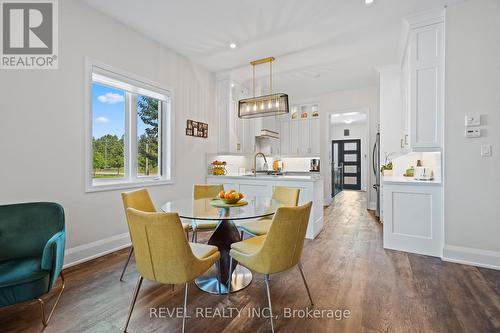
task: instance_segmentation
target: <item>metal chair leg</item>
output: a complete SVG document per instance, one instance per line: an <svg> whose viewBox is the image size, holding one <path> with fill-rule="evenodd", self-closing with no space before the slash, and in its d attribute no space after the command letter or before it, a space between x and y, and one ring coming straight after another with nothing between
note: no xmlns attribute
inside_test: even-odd
<svg viewBox="0 0 500 333"><path fill-rule="evenodd" d="M269 276L267 273L265 276L265 281L267 293L268 302L269 306L270 317L272 333L274 333L274 329L273 316L271 300L269 284Z"/></svg>
<svg viewBox="0 0 500 333"><path fill-rule="evenodd" d="M37 299L38 303L40 304L41 316L42 323L45 328L48 324L60 299L60 298L65 287L65 282L64 277L62 271L60 274L62 284L61 289L58 294L55 302L47 318L45 316L44 301L40 298Z"/></svg>
<svg viewBox="0 0 500 333"><path fill-rule="evenodd" d="M218 273L218 294L221 295L221 259L219 258L216 264Z"/></svg>
<svg viewBox="0 0 500 333"><path fill-rule="evenodd" d="M227 286L228 290L227 299L229 299L229 296L231 292L232 273L233 262L233 258L231 257L230 257L229 273L229 277L227 282Z"/></svg>
<svg viewBox="0 0 500 333"><path fill-rule="evenodd" d="M188 283L185 283L185 290L184 303L183 318L182 329L182 333L186 332L185 331L185 327L187 312L187 306L188 288Z"/></svg>
<svg viewBox="0 0 500 333"><path fill-rule="evenodd" d="M129 252L128 257L124 266L120 277L120 281L123 281L123 277L125 273L126 269L128 265L133 252L133 246L131 246Z"/></svg>
<svg viewBox="0 0 500 333"><path fill-rule="evenodd" d="M300 262L299 261L298 266L299 270L301 274L304 284L306 288L307 293L312 307L313 305L314 307L314 303L311 295L310 290L307 283L303 270L302 263Z"/></svg>
<svg viewBox="0 0 500 333"><path fill-rule="evenodd" d="M127 332L127 329L130 321L131 315L133 311L138 295L143 279L143 277L141 276L139 276L136 287L134 292L132 301L130 307L126 323L125 327L123 331L125 333Z"/></svg>
<svg viewBox="0 0 500 333"><path fill-rule="evenodd" d="M245 231L241 230L241 240L245 239L244 238L244 232Z"/></svg>

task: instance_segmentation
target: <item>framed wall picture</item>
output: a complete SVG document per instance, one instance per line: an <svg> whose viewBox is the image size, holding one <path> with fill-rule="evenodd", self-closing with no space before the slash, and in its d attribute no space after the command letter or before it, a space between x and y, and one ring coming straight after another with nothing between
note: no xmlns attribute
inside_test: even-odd
<svg viewBox="0 0 500 333"><path fill-rule="evenodd" d="M186 130L186 134L187 136L191 136L203 138L208 138L208 124L206 123L201 122L188 119L187 122Z"/></svg>

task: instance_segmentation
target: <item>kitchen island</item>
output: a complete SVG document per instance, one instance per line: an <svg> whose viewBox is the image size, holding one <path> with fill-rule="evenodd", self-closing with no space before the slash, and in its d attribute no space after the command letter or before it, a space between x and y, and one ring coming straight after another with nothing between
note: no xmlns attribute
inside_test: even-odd
<svg viewBox="0 0 500 333"><path fill-rule="evenodd" d="M299 205L311 201L313 204L306 234L306 238L313 239L320 233L323 227L323 178L318 174L290 175L259 175L255 176L252 174L243 175L230 174L223 176L207 176L207 183L212 184L223 184L226 190L234 189L242 193L248 197L256 196L271 197L275 186L300 188Z"/></svg>

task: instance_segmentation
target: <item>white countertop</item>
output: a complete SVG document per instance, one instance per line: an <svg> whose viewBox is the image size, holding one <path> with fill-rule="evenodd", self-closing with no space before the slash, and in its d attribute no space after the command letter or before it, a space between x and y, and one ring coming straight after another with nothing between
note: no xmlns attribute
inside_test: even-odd
<svg viewBox="0 0 500 333"><path fill-rule="evenodd" d="M271 175L257 175L256 177L251 174L240 175L238 174L229 174L222 176L207 175L207 178L232 179L256 180L261 181L301 181L312 182L322 180L321 174L317 173L314 174L300 175L281 175L277 176Z"/></svg>
<svg viewBox="0 0 500 333"><path fill-rule="evenodd" d="M383 183L385 184L389 184L416 185L424 185L439 186L441 185L441 181L435 180L417 180L412 177L396 176L382 176Z"/></svg>

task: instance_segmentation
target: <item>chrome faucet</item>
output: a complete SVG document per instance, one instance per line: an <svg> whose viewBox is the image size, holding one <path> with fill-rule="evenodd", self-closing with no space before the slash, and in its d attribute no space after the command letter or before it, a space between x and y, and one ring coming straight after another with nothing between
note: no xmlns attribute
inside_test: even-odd
<svg viewBox="0 0 500 333"><path fill-rule="evenodd" d="M256 165L256 161L258 156L261 155L264 159L264 160L267 165L267 160L264 154L260 152L258 152L254 155L253 166L253 170L252 170L254 174L255 178L257 174Z"/></svg>

